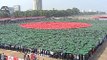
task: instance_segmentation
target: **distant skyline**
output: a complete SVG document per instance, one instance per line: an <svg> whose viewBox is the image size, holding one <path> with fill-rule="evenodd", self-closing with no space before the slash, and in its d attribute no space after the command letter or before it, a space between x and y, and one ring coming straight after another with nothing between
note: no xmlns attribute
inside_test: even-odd
<svg viewBox="0 0 107 60"><path fill-rule="evenodd" d="M107 12L107 2L106 4L107 0L43 0L43 10L52 10L54 8L60 10L64 10L70 8L68 9L72 9L74 7L79 8L81 10L90 10L99 11L103 11ZM6 6L13 7L15 5L21 5L21 10L23 11L27 10L31 10L33 7L33 3L32 5L33 1L34 0L0 0L0 8L2 6Z"/></svg>

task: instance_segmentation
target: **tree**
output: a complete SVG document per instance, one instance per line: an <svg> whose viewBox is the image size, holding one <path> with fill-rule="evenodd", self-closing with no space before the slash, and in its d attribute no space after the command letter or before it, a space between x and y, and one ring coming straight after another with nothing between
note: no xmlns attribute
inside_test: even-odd
<svg viewBox="0 0 107 60"><path fill-rule="evenodd" d="M72 9L67 9L66 11L69 17L70 16L72 15Z"/></svg>
<svg viewBox="0 0 107 60"><path fill-rule="evenodd" d="M77 8L72 8L72 13L71 11L72 15L78 15L80 12L81 11Z"/></svg>
<svg viewBox="0 0 107 60"><path fill-rule="evenodd" d="M0 10L0 18L4 17L3 16L3 13L1 9Z"/></svg>
<svg viewBox="0 0 107 60"><path fill-rule="evenodd" d="M10 17L10 12L8 7L6 6L2 6L1 9L2 14L3 12L3 17Z"/></svg>

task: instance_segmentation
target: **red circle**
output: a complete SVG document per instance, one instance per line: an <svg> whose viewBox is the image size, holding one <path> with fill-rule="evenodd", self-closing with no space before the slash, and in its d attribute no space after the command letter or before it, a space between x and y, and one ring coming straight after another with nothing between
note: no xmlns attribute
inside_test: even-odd
<svg viewBox="0 0 107 60"><path fill-rule="evenodd" d="M34 22L32 23L20 24L21 27L25 28L38 29L63 29L76 28L84 28L92 26L91 25L91 24L79 22Z"/></svg>

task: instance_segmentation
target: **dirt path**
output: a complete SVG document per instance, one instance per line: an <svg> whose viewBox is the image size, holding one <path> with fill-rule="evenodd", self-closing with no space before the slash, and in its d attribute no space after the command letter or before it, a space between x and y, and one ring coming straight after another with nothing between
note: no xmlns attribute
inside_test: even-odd
<svg viewBox="0 0 107 60"><path fill-rule="evenodd" d="M106 48L98 60L107 60L107 46Z"/></svg>
<svg viewBox="0 0 107 60"><path fill-rule="evenodd" d="M101 55L99 56L98 60L107 60L107 43L106 41L104 45L102 46L106 47L102 49L103 51Z"/></svg>

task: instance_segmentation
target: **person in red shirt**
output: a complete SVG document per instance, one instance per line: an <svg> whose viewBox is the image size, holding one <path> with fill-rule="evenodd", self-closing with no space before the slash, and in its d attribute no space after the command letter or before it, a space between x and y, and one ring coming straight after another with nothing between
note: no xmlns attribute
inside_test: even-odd
<svg viewBox="0 0 107 60"><path fill-rule="evenodd" d="M31 54L31 60L36 60L36 54L32 53Z"/></svg>
<svg viewBox="0 0 107 60"><path fill-rule="evenodd" d="M19 59L15 56L14 55L14 60L18 60Z"/></svg>

